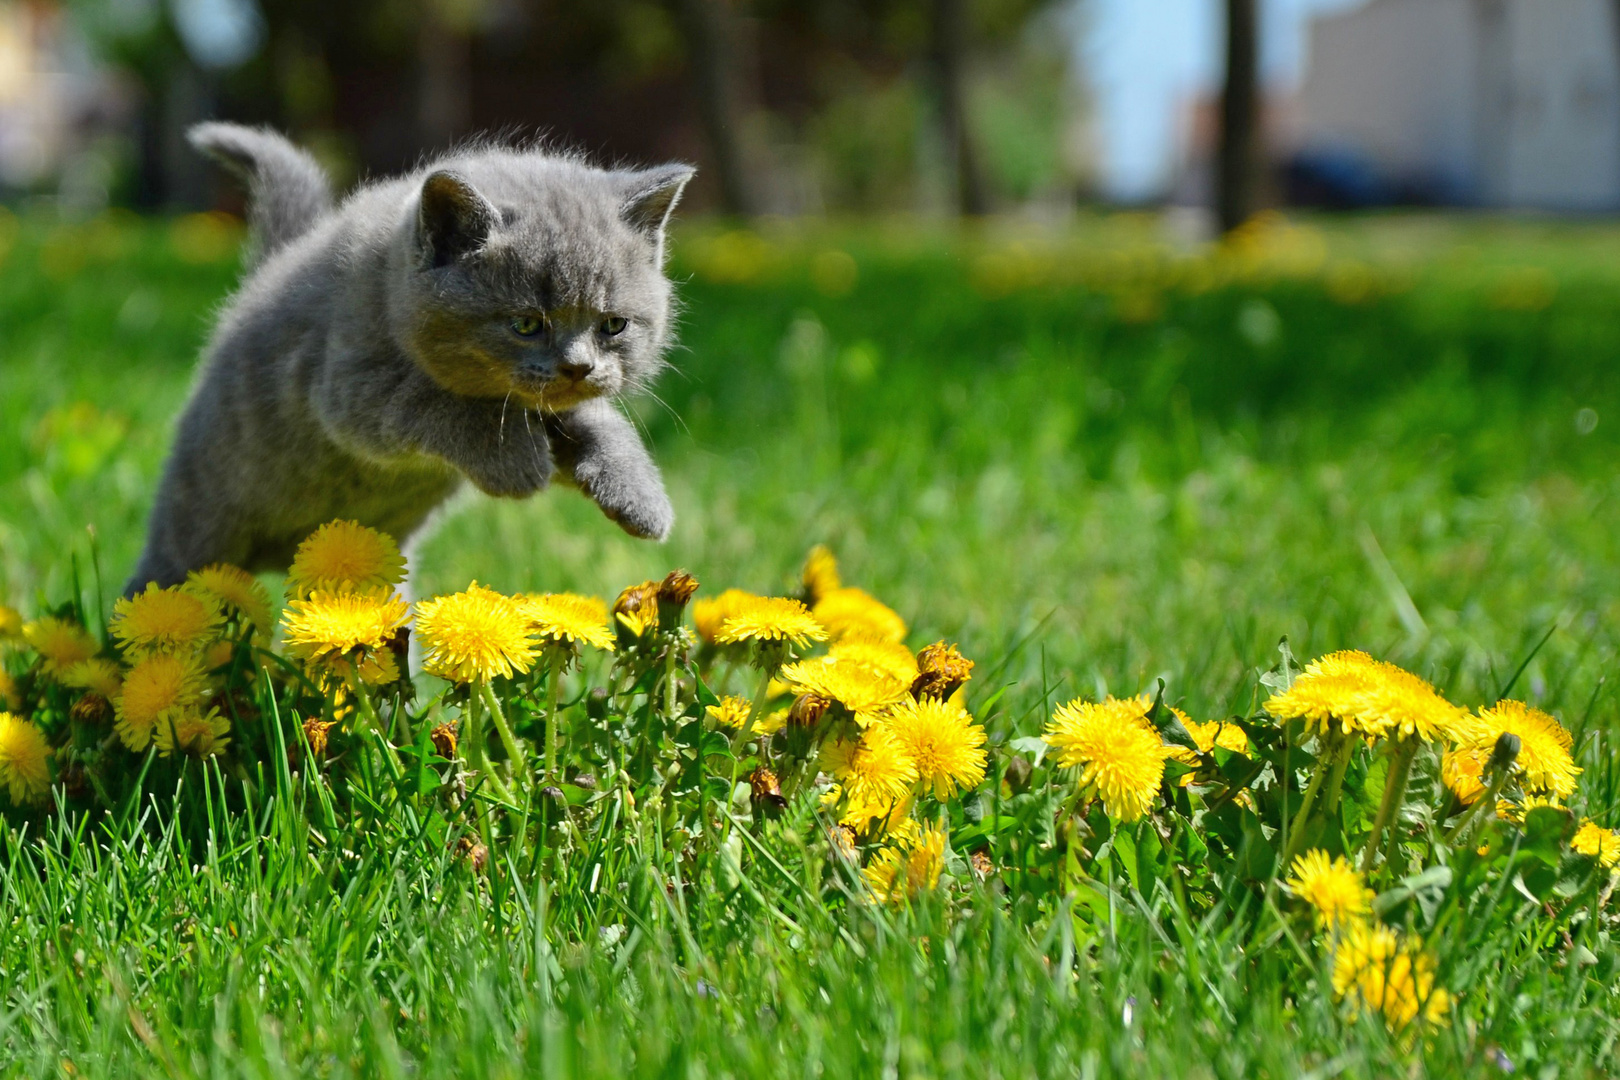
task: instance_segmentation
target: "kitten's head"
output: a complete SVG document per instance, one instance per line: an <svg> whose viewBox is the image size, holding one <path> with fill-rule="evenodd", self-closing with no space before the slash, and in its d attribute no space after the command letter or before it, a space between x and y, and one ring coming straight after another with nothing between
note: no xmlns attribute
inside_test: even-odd
<svg viewBox="0 0 1620 1080"><path fill-rule="evenodd" d="M663 271L663 240L668 217L694 170L681 164L634 171L603 171L568 159L497 151L449 161L424 177L411 232L406 287L396 323L407 350L442 387L469 397L511 397L530 406L561 412L593 397L617 394L645 384L662 364L671 322L672 288Z"/></svg>

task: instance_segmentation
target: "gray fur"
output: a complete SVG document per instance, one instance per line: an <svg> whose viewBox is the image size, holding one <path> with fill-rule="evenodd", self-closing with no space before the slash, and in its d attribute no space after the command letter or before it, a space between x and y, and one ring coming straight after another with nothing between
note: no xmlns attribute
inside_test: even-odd
<svg viewBox="0 0 1620 1080"><path fill-rule="evenodd" d="M178 582L190 570L221 560L253 570L286 569L301 538L326 521L350 517L406 540L465 479L490 495L521 498L547 487L554 473L582 490L631 535L662 540L674 521L657 467L612 398L644 386L658 371L671 334L672 288L662 269L664 225L693 170L683 165L611 172L540 151L481 146L454 153L405 176L361 187L331 212L314 213L299 227L299 202L272 191L293 148L278 137L229 128L278 145L252 167L275 209L264 213L265 257L221 314L158 491L145 550L127 588ZM547 319L544 333L524 339L509 324L515 316ZM606 333L608 315L629 320L622 333Z"/></svg>
<svg viewBox="0 0 1620 1080"><path fill-rule="evenodd" d="M333 207L330 180L312 156L272 131L225 123L201 123L191 128L186 136L193 147L223 165L247 184L250 197L250 213L253 247L248 265L252 268L304 232Z"/></svg>

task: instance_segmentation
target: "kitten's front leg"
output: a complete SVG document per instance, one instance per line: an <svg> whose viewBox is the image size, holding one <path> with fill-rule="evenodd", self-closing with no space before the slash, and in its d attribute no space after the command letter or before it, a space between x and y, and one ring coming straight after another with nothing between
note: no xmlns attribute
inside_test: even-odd
<svg viewBox="0 0 1620 1080"><path fill-rule="evenodd" d="M661 475L631 422L606 399L595 399L563 413L546 416L553 456L564 477L576 484L599 505L606 515L633 536L658 540L666 539L674 523L674 510L663 485Z"/></svg>
<svg viewBox="0 0 1620 1080"><path fill-rule="evenodd" d="M385 457L401 452L424 453L440 458L467 476L477 488L492 496L522 498L544 489L552 478L552 460L546 428L539 414L513 401L464 397L445 391L419 372L409 371L372 409L350 409L334 428L364 453Z"/></svg>

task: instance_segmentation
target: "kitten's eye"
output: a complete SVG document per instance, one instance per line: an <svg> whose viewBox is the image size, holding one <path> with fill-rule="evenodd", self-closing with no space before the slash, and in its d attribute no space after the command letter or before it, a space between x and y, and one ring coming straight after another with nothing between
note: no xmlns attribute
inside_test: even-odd
<svg viewBox="0 0 1620 1080"><path fill-rule="evenodd" d="M509 326L513 333L520 337L531 338L539 335L546 329L546 324L543 318L531 316L521 316L510 319Z"/></svg>
<svg viewBox="0 0 1620 1080"><path fill-rule="evenodd" d="M603 320L600 326L601 332L608 336L616 336L624 331L629 323L625 317L611 316Z"/></svg>

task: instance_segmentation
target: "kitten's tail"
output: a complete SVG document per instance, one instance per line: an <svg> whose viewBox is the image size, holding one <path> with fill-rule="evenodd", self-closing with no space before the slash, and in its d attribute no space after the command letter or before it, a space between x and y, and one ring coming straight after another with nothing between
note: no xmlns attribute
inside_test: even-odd
<svg viewBox="0 0 1620 1080"><path fill-rule="evenodd" d="M249 217L255 242L250 264L255 265L309 229L315 221L331 209L333 202L330 180L312 156L273 131L220 122L205 122L191 127L186 135L192 146L221 164L247 182L250 200Z"/></svg>

